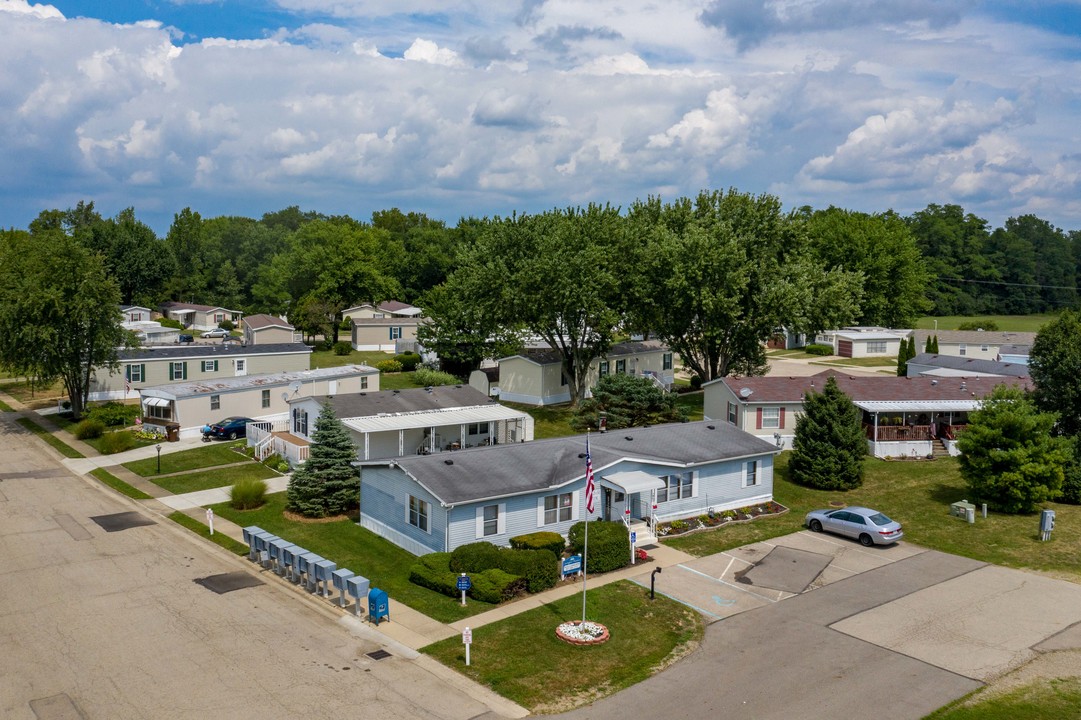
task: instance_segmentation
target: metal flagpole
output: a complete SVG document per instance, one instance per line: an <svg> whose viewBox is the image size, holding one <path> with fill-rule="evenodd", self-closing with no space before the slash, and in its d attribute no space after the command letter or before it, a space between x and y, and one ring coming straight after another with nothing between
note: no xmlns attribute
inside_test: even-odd
<svg viewBox="0 0 1081 720"><path fill-rule="evenodd" d="M591 514L593 510L593 483L592 464L589 449L589 430L587 427L586 452L586 513L584 537L583 557L582 561L583 575L582 618L582 623L586 623L586 594L588 574L588 531Z"/></svg>

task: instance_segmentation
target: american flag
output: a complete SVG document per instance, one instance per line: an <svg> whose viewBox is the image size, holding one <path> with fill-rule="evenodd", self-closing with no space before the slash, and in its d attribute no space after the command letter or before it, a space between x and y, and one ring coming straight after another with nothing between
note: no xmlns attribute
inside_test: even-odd
<svg viewBox="0 0 1081 720"><path fill-rule="evenodd" d="M590 452L589 451L589 440L587 435L585 456L586 464L586 508L588 513L592 514L594 511L594 495L595 487L593 475L593 470Z"/></svg>

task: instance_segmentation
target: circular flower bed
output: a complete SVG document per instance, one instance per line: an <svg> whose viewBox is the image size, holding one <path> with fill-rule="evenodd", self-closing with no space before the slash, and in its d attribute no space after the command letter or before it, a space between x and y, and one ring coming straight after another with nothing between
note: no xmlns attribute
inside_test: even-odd
<svg viewBox="0 0 1081 720"><path fill-rule="evenodd" d="M606 642L610 637L607 627L602 624L590 621L571 621L560 624L556 629L557 636L564 641L576 645L597 645Z"/></svg>

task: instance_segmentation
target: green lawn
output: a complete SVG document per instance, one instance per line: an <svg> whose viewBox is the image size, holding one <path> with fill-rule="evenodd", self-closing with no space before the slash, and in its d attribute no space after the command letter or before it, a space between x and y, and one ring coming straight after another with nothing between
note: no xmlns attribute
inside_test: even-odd
<svg viewBox="0 0 1081 720"><path fill-rule="evenodd" d="M240 555L248 555L249 547L220 532L210 535L209 529L207 525L180 512L174 512L168 516L171 520L233 553Z"/></svg>
<svg viewBox="0 0 1081 720"><path fill-rule="evenodd" d="M26 418L18 418L17 421L23 428L28 430L36 435L63 455L69 458L81 458L85 457L82 453L66 444L52 434L44 428L36 423Z"/></svg>
<svg viewBox="0 0 1081 720"><path fill-rule="evenodd" d="M50 385L34 384L26 380L20 380L14 382L4 383L2 388L5 393L30 408L35 409L54 407L59 399L65 396L64 384L59 381Z"/></svg>
<svg viewBox="0 0 1081 720"><path fill-rule="evenodd" d="M310 358L310 365L312 369L319 368L338 367L351 364L360 364L372 366L382 360L393 359L394 354L378 351L362 351L352 350L348 355L337 355L331 350L314 350Z"/></svg>
<svg viewBox="0 0 1081 720"><path fill-rule="evenodd" d="M14 409L2 400L0 400L0 411L7 412L14 412Z"/></svg>
<svg viewBox="0 0 1081 720"><path fill-rule="evenodd" d="M203 470L184 474L161 477L155 476L147 476L148 480L174 494L181 494L214 488L231 486L240 480L255 479L267 479L278 476L276 472L259 463L252 461L246 464L232 467Z"/></svg>
<svg viewBox="0 0 1081 720"><path fill-rule="evenodd" d="M1076 559L1081 551L1081 507L1054 503L1047 504L1056 511L1056 527L1051 542L1040 542L1038 535L1039 515L1013 516L991 512L986 520L978 516L974 526L949 515L949 504L966 498L967 493L955 459L891 462L867 459L864 485L859 489L847 492L811 490L788 481L787 462L790 453L782 453L778 458L774 481L774 496L776 501L790 508L790 512L781 516L665 540L666 544L696 555L705 555L802 529L803 516L811 509L828 507L830 501L875 507L903 524L907 541L930 548L1004 566L1045 571L1081 583L1081 568Z"/></svg>
<svg viewBox="0 0 1081 720"><path fill-rule="evenodd" d="M1000 331L1027 332L1037 332L1045 324L1058 316L1051 314L1039 314L1037 315L1008 315L960 316L924 317L917 321L915 328L926 330L932 330L936 328L942 330L956 330L960 324L966 323L994 321Z"/></svg>
<svg viewBox="0 0 1081 720"><path fill-rule="evenodd" d="M504 620L474 629L470 667L464 666L464 646L458 636L427 646L421 651L536 713L560 712L592 702L646 679L675 655L681 654L702 638L703 624L699 614L662 596L650 601L648 589L629 582L620 582L595 588L587 593L587 618L607 625L612 638L602 645L586 648L569 645L556 637L554 628L563 622L582 618L582 601L579 593ZM673 698L673 717L677 717L678 699Z"/></svg>
<svg viewBox="0 0 1081 720"><path fill-rule="evenodd" d="M979 700L983 690L978 691L971 697L952 703L928 716L925 720L1058 720L1075 719L1081 717L1081 678L1074 677L1034 682L1002 695L993 695L984 700Z"/></svg>
<svg viewBox="0 0 1081 720"><path fill-rule="evenodd" d="M94 477L107 486L133 499L150 499L152 496L134 487L113 475L104 469L98 468L90 472L90 475Z"/></svg>
<svg viewBox="0 0 1081 720"><path fill-rule="evenodd" d="M470 600L464 609L457 600L409 582L409 571L416 557L347 519L326 523L293 521L284 517L285 493L267 495L268 502L260 509L238 512L227 503L211 506L215 513L242 526L256 525L335 562L339 568L347 568L368 578L372 586L385 590L393 602L400 602L441 622L450 622L492 609L493 605Z"/></svg>
<svg viewBox="0 0 1081 720"><path fill-rule="evenodd" d="M244 442L225 443L213 442L198 448L170 453L163 453L160 458L161 465L160 470L162 474L187 471L246 461L247 457L232 448L244 447ZM156 457L125 463L123 467L143 477L151 478L157 475L157 466L158 458Z"/></svg>

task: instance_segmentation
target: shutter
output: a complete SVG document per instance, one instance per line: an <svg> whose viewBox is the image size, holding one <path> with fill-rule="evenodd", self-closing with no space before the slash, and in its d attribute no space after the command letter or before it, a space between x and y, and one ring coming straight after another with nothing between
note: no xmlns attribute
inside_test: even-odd
<svg viewBox="0 0 1081 720"><path fill-rule="evenodd" d="M506 504L501 502L498 506L497 525L497 533L501 535L506 533Z"/></svg>
<svg viewBox="0 0 1081 720"><path fill-rule="evenodd" d="M577 490L572 492L572 514L571 521L578 521L580 517L579 505L581 501L580 496L582 492Z"/></svg>
<svg viewBox="0 0 1081 720"><path fill-rule="evenodd" d="M169 380L174 380L174 365L170 361L169 366Z"/></svg>
<svg viewBox="0 0 1081 720"><path fill-rule="evenodd" d="M394 338L394 331L393 327L389 327L388 330L388 339L393 340Z"/></svg>
<svg viewBox="0 0 1081 720"><path fill-rule="evenodd" d="M762 409L760 406L756 411L756 429L762 429Z"/></svg>
<svg viewBox="0 0 1081 720"><path fill-rule="evenodd" d="M131 380L131 366L126 364L125 369L125 379L130 382Z"/></svg>
<svg viewBox="0 0 1081 720"><path fill-rule="evenodd" d="M484 536L484 506L476 507L475 528L475 537L481 540Z"/></svg>
<svg viewBox="0 0 1081 720"><path fill-rule="evenodd" d="M187 362L183 362L182 364L182 368L181 379L186 380L187 378Z"/></svg>
<svg viewBox="0 0 1081 720"><path fill-rule="evenodd" d="M140 372L140 378L139 382L146 382L146 377L145 364L139 364Z"/></svg>
<svg viewBox="0 0 1081 720"><path fill-rule="evenodd" d="M544 503L545 499L543 496L538 498L537 513L537 527L544 527Z"/></svg>
<svg viewBox="0 0 1081 720"><path fill-rule="evenodd" d="M698 480L699 480L697 471L692 471L691 486L691 497L693 498L698 497L698 484L699 486Z"/></svg>
<svg viewBox="0 0 1081 720"><path fill-rule="evenodd" d="M779 429L783 430L785 427L785 408L781 406L779 413Z"/></svg>

